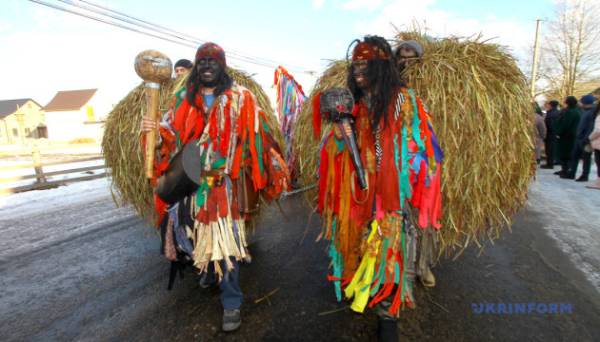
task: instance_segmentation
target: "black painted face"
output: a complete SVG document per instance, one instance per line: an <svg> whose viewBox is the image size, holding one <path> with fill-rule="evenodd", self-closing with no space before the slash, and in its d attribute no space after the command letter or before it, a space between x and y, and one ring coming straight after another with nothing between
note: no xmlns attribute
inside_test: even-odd
<svg viewBox="0 0 600 342"><path fill-rule="evenodd" d="M199 75L200 83L203 87L215 87L223 71L221 66L216 59L209 57L205 57L196 61L196 67L198 70Z"/></svg>
<svg viewBox="0 0 600 342"><path fill-rule="evenodd" d="M370 83L368 77L368 61L364 60L358 60L352 62L352 70L353 76L358 87L364 90L368 89Z"/></svg>

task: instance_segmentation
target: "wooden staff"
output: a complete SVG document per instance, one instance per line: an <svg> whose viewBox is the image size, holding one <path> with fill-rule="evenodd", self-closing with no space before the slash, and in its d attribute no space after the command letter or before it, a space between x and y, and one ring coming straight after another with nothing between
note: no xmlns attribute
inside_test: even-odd
<svg viewBox="0 0 600 342"><path fill-rule="evenodd" d="M146 50L141 52L136 56L134 65L136 73L145 81L145 90L147 105L146 115L150 117L155 122L157 123L160 92L160 84L170 79L172 70L172 64L170 60L166 55L154 50ZM157 135L157 129L146 133L145 168L146 178L153 178L153 167L155 156L156 141Z"/></svg>

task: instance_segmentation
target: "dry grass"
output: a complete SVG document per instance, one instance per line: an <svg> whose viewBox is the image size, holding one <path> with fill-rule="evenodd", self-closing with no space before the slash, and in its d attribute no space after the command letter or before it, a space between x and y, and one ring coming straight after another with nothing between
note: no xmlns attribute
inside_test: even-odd
<svg viewBox="0 0 600 342"><path fill-rule="evenodd" d="M425 57L408 71L408 80L418 95L423 98L431 113L435 130L445 154L442 189L444 205L443 230L440 237L441 253L460 252L471 243L481 247L481 241L496 239L504 227L510 227L512 215L524 205L530 180L535 171L533 152L533 117L525 79L512 57L497 45L483 42L478 38L465 39L449 38L437 40L428 39L416 31L398 34L398 39L414 39L422 43L425 50ZM298 156L298 169L302 183L311 184L316 181L316 173L318 142L308 139L292 141ZM344 86L347 69L347 61L335 61L325 72L317 82L309 99L311 104L314 93L333 86ZM295 137L305 137L312 135L312 105L306 105L297 121ZM307 197L314 206L316 194L314 190Z"/></svg>

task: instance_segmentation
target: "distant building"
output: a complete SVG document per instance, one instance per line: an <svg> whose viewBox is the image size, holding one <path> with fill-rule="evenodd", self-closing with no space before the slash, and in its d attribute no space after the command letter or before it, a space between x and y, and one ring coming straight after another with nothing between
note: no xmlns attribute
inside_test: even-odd
<svg viewBox="0 0 600 342"><path fill-rule="evenodd" d="M56 141L87 141L92 140L96 142L100 142L103 132L103 122L96 113L96 109L98 105L97 94L97 89L83 89L81 90L59 91L49 103L44 107L46 123L48 130L48 139Z"/></svg>
<svg viewBox="0 0 600 342"><path fill-rule="evenodd" d="M41 105L31 98L22 99L6 100L0 101L0 144L24 144L27 140L47 137L44 113L41 109Z"/></svg>
<svg viewBox="0 0 600 342"><path fill-rule="evenodd" d="M566 96L572 95L578 98L578 99L582 96L587 94L592 93L598 97L600 94L600 79L594 79L592 80L579 82L575 83L574 88L573 94L568 94L562 97L557 89L552 89L544 94L546 99L553 100L557 100L562 103Z"/></svg>

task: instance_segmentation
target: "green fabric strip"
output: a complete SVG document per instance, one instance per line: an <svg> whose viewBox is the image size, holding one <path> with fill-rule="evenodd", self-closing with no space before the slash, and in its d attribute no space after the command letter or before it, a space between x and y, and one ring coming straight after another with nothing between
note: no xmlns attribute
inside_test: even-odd
<svg viewBox="0 0 600 342"><path fill-rule="evenodd" d="M408 89L408 90L413 108L413 112L412 133L413 139L421 151L425 149L424 143L420 136L420 123L421 125L420 119L418 115L418 108L415 95L413 89Z"/></svg>
<svg viewBox="0 0 600 342"><path fill-rule="evenodd" d="M207 181L203 179L202 183L198 189L196 195L196 206L201 207L205 204L207 197L209 189Z"/></svg>
<svg viewBox="0 0 600 342"><path fill-rule="evenodd" d="M378 280L377 284L372 288L370 295L373 296L377 293L381 285L381 284L385 283L385 280L386 276L385 271L387 251L389 244L389 240L388 238L384 238L382 244L381 259L380 266L378 272L376 276Z"/></svg>
<svg viewBox="0 0 600 342"><path fill-rule="evenodd" d="M257 152L258 156L259 168L261 174L265 173L264 172L263 157L263 147L262 138L259 131L258 133L257 131L255 141L255 145Z"/></svg>
<svg viewBox="0 0 600 342"><path fill-rule="evenodd" d="M184 99L185 93L187 88L183 87L175 93L176 98L177 98L175 106L175 108L179 107L179 106Z"/></svg>
<svg viewBox="0 0 600 342"><path fill-rule="evenodd" d="M260 119L260 120L262 124L263 128L265 132L269 133L269 128L266 122L266 121L261 118Z"/></svg>
<svg viewBox="0 0 600 342"><path fill-rule="evenodd" d="M337 250L335 246L336 228L337 223L335 218L333 219L331 230L332 228L332 237L329 251L329 255L332 261L333 267L333 276L339 279L342 275L343 269L342 257L341 253ZM342 300L341 281L337 280L333 280L336 297L338 302Z"/></svg>
<svg viewBox="0 0 600 342"><path fill-rule="evenodd" d="M222 167L226 162L226 158L221 157L219 159L212 163L212 169L218 169Z"/></svg>
<svg viewBox="0 0 600 342"><path fill-rule="evenodd" d="M412 198L412 190L410 182L409 171L409 163L407 130L405 126L402 131L402 152L401 161L402 165L401 180L401 184L399 184L400 191L401 195L401 203L403 207L404 200Z"/></svg>
<svg viewBox="0 0 600 342"><path fill-rule="evenodd" d="M336 145L338 154L340 152L341 152L345 144L344 140L342 139L338 140L334 135L334 141Z"/></svg>

